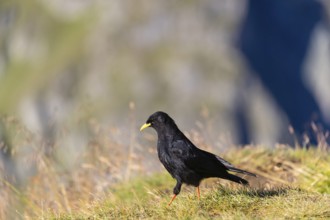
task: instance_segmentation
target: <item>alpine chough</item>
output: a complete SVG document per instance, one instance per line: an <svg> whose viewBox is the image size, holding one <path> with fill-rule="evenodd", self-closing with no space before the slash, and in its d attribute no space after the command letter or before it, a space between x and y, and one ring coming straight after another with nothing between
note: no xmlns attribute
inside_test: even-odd
<svg viewBox="0 0 330 220"><path fill-rule="evenodd" d="M205 178L216 177L229 180L244 185L248 185L248 181L242 178L227 172L229 171L237 173L245 174L256 177L256 175L247 171L242 170L235 167L230 163L218 156L198 148L181 132L172 118L164 112L158 111L151 115L146 122L140 129L140 131L148 127L151 127L155 129L158 135L157 150L159 159L166 169L177 182L173 190L174 195L168 205L170 205L175 198L180 192L183 183L197 187L197 194L199 199L200 197L199 186L201 181Z"/></svg>

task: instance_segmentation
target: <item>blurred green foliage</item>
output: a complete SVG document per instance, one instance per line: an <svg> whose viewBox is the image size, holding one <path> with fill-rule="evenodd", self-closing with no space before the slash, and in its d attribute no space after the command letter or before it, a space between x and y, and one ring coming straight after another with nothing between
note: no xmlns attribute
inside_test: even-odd
<svg viewBox="0 0 330 220"><path fill-rule="evenodd" d="M35 94L43 88L47 88L59 74L65 73L65 69L74 62L82 58L84 51L83 43L88 32L88 28L91 24L92 18L91 14L85 14L74 20L64 20L60 17L55 15L39 1L33 0L27 1L1 1L0 8L1 11L8 11L1 18L7 20L8 24L5 32L1 34L0 48L4 48L8 50L8 46L2 44L19 44L19 38L26 38L22 44L33 44L31 45L20 45L22 50L33 50L31 51L17 51L24 53L23 56L15 56L12 51L0 51L1 54L9 53L10 54L3 68L4 70L0 82L0 112L10 114L18 108L18 103L28 94ZM40 53L31 58L29 55L34 55L34 47L42 48ZM16 43L13 39L17 39Z"/></svg>
<svg viewBox="0 0 330 220"><path fill-rule="evenodd" d="M234 28L239 16L230 15L220 4L213 1L205 3L190 1L184 3L175 1L157 2L142 1L133 7L126 1L117 2L89 1L68 2L64 1L41 1L37 0L21 1L5 1L0 3L2 13L0 26L3 30L0 35L0 66L3 71L0 80L0 112L10 114L19 109L22 113L21 101L27 99L36 99L40 97L50 103L53 99L64 99L66 103L57 103L56 108L61 108L68 103L75 109L65 112L70 119L76 109L87 104L94 106L94 116L119 122L127 114L129 101L137 102L136 109L139 120L144 120L147 115L154 111L161 109L175 113L184 112L192 117L198 115L205 105L210 106L211 111L230 112L228 97L233 95L233 82L239 75L236 63L227 61L238 59L234 53L226 44L230 43L230 37L234 32ZM54 105L47 111L54 112ZM218 93L228 94L221 98ZM67 94L65 86L71 89ZM218 9L224 12L217 14ZM207 92L204 87L210 88Z"/></svg>

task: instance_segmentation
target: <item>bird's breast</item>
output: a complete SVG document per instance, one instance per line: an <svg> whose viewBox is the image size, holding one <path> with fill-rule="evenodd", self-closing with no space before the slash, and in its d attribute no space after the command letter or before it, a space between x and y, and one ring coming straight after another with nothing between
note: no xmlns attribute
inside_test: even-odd
<svg viewBox="0 0 330 220"><path fill-rule="evenodd" d="M170 173L175 169L173 161L173 159L169 153L168 148L169 150L169 146L167 146L167 142L159 141L157 147L158 157L160 161L164 166Z"/></svg>
<svg viewBox="0 0 330 220"><path fill-rule="evenodd" d="M168 152L168 149L164 147L164 143L158 143L157 148L158 156L160 161L164 164L170 163L170 156Z"/></svg>

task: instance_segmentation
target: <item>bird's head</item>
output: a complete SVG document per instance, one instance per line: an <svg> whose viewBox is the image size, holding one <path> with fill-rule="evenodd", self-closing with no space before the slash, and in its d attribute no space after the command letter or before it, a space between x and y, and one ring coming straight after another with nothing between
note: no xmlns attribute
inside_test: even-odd
<svg viewBox="0 0 330 220"><path fill-rule="evenodd" d="M146 123L141 126L140 131L148 127L150 127L154 128L157 132L163 130L167 128L177 128L177 127L174 121L168 114L164 112L159 111L154 113L147 119Z"/></svg>

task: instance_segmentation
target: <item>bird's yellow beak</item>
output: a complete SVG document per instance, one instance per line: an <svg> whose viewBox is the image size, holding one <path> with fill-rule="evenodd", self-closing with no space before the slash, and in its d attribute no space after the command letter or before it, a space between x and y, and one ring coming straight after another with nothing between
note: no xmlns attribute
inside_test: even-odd
<svg viewBox="0 0 330 220"><path fill-rule="evenodd" d="M146 123L142 125L140 129L140 131L141 131L146 128L152 125L150 124L152 123Z"/></svg>

